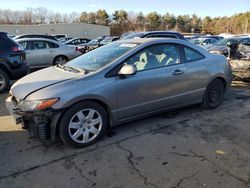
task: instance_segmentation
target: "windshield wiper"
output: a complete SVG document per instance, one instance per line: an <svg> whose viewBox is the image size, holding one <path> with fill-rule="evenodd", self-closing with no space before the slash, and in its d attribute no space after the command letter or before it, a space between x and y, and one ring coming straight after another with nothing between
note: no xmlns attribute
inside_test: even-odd
<svg viewBox="0 0 250 188"><path fill-rule="evenodd" d="M66 71L73 72L85 73L86 72L82 69L70 66L67 66L59 64L55 66L59 68L60 68Z"/></svg>

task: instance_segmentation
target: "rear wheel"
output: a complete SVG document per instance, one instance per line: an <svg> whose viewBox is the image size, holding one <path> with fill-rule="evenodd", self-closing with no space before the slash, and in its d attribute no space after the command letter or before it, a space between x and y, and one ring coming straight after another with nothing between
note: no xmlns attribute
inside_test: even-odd
<svg viewBox="0 0 250 188"><path fill-rule="evenodd" d="M206 90L203 100L203 107L207 109L212 109L216 108L220 105L223 100L225 91L224 83L219 79L215 79L209 84Z"/></svg>
<svg viewBox="0 0 250 188"><path fill-rule="evenodd" d="M10 83L10 79L7 73L4 71L0 69L0 93L1 93L7 89L8 87L9 89Z"/></svg>
<svg viewBox="0 0 250 188"><path fill-rule="evenodd" d="M100 105L94 102L86 101L87 102L82 102L75 105L70 108L63 116L59 129L59 133L62 140L65 144L75 147L85 147L92 144L96 142L105 134L108 122L107 118L107 114L104 108Z"/></svg>
<svg viewBox="0 0 250 188"><path fill-rule="evenodd" d="M54 65L58 65L59 64L64 65L66 62L67 64L68 58L65 56L58 56L54 59L53 64Z"/></svg>

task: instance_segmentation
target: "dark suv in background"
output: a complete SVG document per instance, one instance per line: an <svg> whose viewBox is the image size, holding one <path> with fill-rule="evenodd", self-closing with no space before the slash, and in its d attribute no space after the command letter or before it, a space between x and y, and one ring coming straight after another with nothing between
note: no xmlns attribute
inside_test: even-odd
<svg viewBox="0 0 250 188"><path fill-rule="evenodd" d="M10 38L8 37L7 33L3 32L0 32L0 93L2 92L9 87L10 84L10 80L15 80L20 78L27 74L28 70L27 64L26 61L26 56L25 52L22 47Z"/></svg>
<svg viewBox="0 0 250 188"><path fill-rule="evenodd" d="M142 38L168 38L183 39L184 41L184 36L180 33L172 31L149 31L145 32L137 32L131 33L127 35L126 34L123 38L122 36L121 39L125 39Z"/></svg>

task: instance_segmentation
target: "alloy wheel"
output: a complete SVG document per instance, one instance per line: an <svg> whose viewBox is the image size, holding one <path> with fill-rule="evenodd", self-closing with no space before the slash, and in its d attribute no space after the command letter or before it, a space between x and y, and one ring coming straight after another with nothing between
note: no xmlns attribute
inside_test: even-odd
<svg viewBox="0 0 250 188"><path fill-rule="evenodd" d="M73 141L81 144L90 142L96 138L100 132L102 128L103 120L100 114L96 110L92 109L85 109L76 113L70 121L68 127L69 136Z"/></svg>

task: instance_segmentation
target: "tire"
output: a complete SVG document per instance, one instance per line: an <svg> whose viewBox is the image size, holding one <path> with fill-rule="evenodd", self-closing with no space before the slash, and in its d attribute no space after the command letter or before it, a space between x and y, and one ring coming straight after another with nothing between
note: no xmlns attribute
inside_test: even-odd
<svg viewBox="0 0 250 188"><path fill-rule="evenodd" d="M7 73L4 71L0 69L0 93L4 92L4 91L10 87L10 79Z"/></svg>
<svg viewBox="0 0 250 188"><path fill-rule="evenodd" d="M222 102L224 97L225 89L224 83L219 79L214 79L207 87L203 100L203 107L206 109L213 109L218 107Z"/></svg>
<svg viewBox="0 0 250 188"><path fill-rule="evenodd" d="M62 65L66 63L67 63L68 59L66 56L61 55L56 57L55 57L53 61L53 65L55 65L62 64Z"/></svg>
<svg viewBox="0 0 250 188"><path fill-rule="evenodd" d="M102 106L97 103L89 101L85 101L77 104L68 109L64 114L61 121L59 129L59 134L62 141L66 144L73 147L79 148L88 146L93 144L103 137L106 132L108 121L107 112Z"/></svg>

